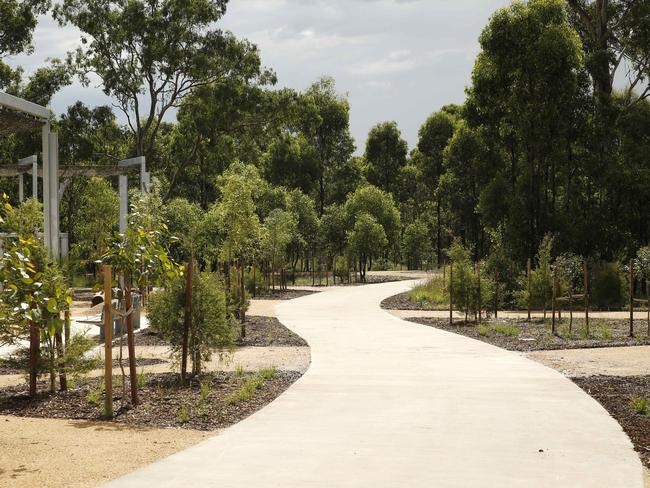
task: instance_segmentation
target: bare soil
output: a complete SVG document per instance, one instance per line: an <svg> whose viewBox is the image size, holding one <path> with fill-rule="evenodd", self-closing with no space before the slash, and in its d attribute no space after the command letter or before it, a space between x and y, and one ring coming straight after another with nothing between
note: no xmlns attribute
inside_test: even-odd
<svg viewBox="0 0 650 488"><path fill-rule="evenodd" d="M135 427L122 424L102 422L0 416L0 488L91 488L191 446L215 433L185 429L158 429Z"/></svg>
<svg viewBox="0 0 650 488"><path fill-rule="evenodd" d="M597 400L618 422L630 438L644 465L650 469L650 416L638 413L632 408L631 399L635 397L648 397L650 393L650 376L626 376L622 377L610 376L592 376L581 378L572 378L572 380L586 392Z"/></svg>
<svg viewBox="0 0 650 488"><path fill-rule="evenodd" d="M548 320L534 319L530 321L515 319L502 319L483 322L481 328L473 322L456 321L452 326L447 319L428 317L414 317L406 320L424 325L459 334L489 343L509 350L526 352L530 351L587 348L634 346L650 344L647 334L647 323L643 321L635 321L635 337L629 337L629 322L623 320L605 319L596 319L590 320L590 331L587 335L583 319L575 319L570 333L567 318L558 323L555 336L551 330L551 325ZM500 326L513 329L517 333L511 335L499 331Z"/></svg>
<svg viewBox="0 0 650 488"><path fill-rule="evenodd" d="M122 406L121 387L114 387L114 400L115 416L107 424L121 424L162 428L182 428L209 431L227 427L245 418L276 398L303 374L293 371L276 371L272 378L265 379L250 398L237 402L228 402L229 395L238 392L247 380L256 373L217 372L205 375L185 385L180 384L178 375L169 373L146 375L146 384L139 390L141 404L136 407ZM94 378L67 391L53 394L43 393L33 399L29 398L27 385L0 388L0 415L10 415L26 417L86 420L98 421L102 419L103 392L92 398L93 393L99 391L101 378ZM208 389L207 397L201 398L201 384ZM117 384L122 379L116 376L113 383ZM47 389L44 382L39 389Z"/></svg>

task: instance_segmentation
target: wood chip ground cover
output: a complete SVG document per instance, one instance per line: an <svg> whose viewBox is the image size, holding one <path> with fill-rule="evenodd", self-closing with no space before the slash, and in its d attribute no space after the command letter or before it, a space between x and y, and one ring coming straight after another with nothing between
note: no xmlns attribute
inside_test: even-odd
<svg viewBox="0 0 650 488"><path fill-rule="evenodd" d="M540 350L552 350L578 348L611 347L645 345L650 344L647 334L647 321L635 321L635 337L629 338L629 322L624 320L606 319L591 319L590 324L590 332L587 336L584 319L574 319L571 335L568 329L568 318L557 325L557 335L552 334L549 320L545 321L541 319L529 322L516 319L504 319L485 321L479 327L473 322L466 323L459 321L450 326L448 318L416 317L406 319L409 321L462 335L486 342L509 350L526 352Z"/></svg>
<svg viewBox="0 0 650 488"><path fill-rule="evenodd" d="M187 385L180 385L177 374L168 373L145 376L145 384L139 391L141 403L138 407L121 406L121 377L114 377L114 398L115 418L106 422L131 425L164 428L182 428L204 430L214 430L227 427L243 419L272 401L300 377L302 373L294 371L274 371L272 376L260 378L258 373L235 373L223 372L208 374L192 381ZM100 420L104 400L100 388L101 378L96 378L74 386L71 390L54 394L42 393L35 399L29 399L27 385L0 388L0 415L13 415L23 417ZM251 397L240 401L231 400L253 378L256 386ZM44 382L38 386L41 391L47 388Z"/></svg>
<svg viewBox="0 0 650 488"><path fill-rule="evenodd" d="M646 414L637 413L632 406L632 398L650 398L650 376L630 376L624 377L602 376L593 376L580 378L571 378L574 382L595 399L616 419L630 438L644 465L650 469L650 417Z"/></svg>

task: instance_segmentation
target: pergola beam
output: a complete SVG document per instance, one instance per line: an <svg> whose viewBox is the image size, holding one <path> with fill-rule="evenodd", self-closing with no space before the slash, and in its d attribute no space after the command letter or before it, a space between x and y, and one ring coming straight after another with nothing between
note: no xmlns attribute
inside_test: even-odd
<svg viewBox="0 0 650 488"><path fill-rule="evenodd" d="M9 109L29 115L42 120L44 122L49 120L51 116L49 109L39 105L3 92L0 92L0 107L4 107Z"/></svg>

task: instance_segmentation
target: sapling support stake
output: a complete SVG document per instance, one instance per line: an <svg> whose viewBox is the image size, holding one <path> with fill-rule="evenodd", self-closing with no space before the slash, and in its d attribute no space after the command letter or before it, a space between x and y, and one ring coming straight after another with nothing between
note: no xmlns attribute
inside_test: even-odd
<svg viewBox="0 0 650 488"><path fill-rule="evenodd" d="M629 337L634 337L634 324L633 320L634 308L634 261L631 259L629 263Z"/></svg>
<svg viewBox="0 0 650 488"><path fill-rule="evenodd" d="M192 257L186 267L186 281L185 292L184 315L182 346L181 369L181 380L185 383L187 371L188 348L189 338L189 331L191 327L191 321L192 309L191 305L192 299L193 262Z"/></svg>
<svg viewBox="0 0 650 488"><path fill-rule="evenodd" d="M531 271L531 260L532 259L528 258L527 263L527 296L528 294L527 301L527 319L529 323L531 320L531 308L532 294Z"/></svg>
<svg viewBox="0 0 650 488"><path fill-rule="evenodd" d="M135 343L132 312L132 295L131 284L129 278L125 276L125 302L127 330L127 340L129 359L129 368L131 392L131 401L133 406L137 406L139 403L137 387L137 373L135 351Z"/></svg>
<svg viewBox="0 0 650 488"><path fill-rule="evenodd" d="M105 401L104 410L104 415L108 417L112 417L113 411L112 396L113 398L112 377L112 266L108 265L104 265L102 269L103 278L104 298L104 368Z"/></svg>

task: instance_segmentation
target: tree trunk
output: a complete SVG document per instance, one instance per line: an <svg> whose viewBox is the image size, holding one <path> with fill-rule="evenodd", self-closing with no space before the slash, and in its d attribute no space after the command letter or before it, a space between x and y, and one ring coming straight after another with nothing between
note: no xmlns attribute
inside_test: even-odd
<svg viewBox="0 0 650 488"><path fill-rule="evenodd" d="M29 386L29 393L31 397L35 397L37 390L37 386L38 364L40 356L40 333L38 325L34 320L30 324L30 363Z"/></svg>
<svg viewBox="0 0 650 488"><path fill-rule="evenodd" d="M129 369L131 392L131 402L133 406L137 406L139 403L137 388L137 374L135 350L135 343L132 313L128 313L132 307L132 293L130 279L125 277L125 307L128 314L126 319L127 325L127 340L129 356Z"/></svg>
<svg viewBox="0 0 650 488"><path fill-rule="evenodd" d="M245 270L243 258L241 258L239 267L240 269L240 309L241 331L241 338L246 337L246 330L245 323L246 319L245 288L245 275L244 277Z"/></svg>
<svg viewBox="0 0 650 488"><path fill-rule="evenodd" d="M184 316L184 323L182 343L181 372L181 379L184 383L186 379L188 354L189 332L191 328L192 314L192 294L193 272L193 259L191 258L186 267L187 273L185 291Z"/></svg>
<svg viewBox="0 0 650 488"><path fill-rule="evenodd" d="M60 391L67 391L67 379L66 372L65 355L65 351L62 338L61 333L56 333L55 338L56 351L58 360Z"/></svg>

